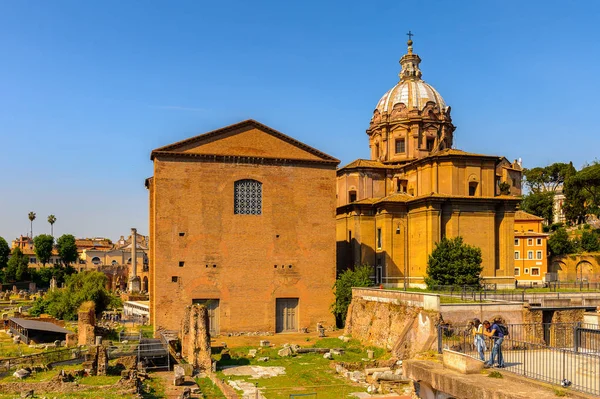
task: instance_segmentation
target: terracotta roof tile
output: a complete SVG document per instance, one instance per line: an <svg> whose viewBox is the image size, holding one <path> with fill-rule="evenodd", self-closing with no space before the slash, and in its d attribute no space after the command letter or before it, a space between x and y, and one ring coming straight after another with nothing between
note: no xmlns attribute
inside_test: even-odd
<svg viewBox="0 0 600 399"><path fill-rule="evenodd" d="M544 219L535 215L526 212L521 210L515 212L515 220L532 220L543 221Z"/></svg>

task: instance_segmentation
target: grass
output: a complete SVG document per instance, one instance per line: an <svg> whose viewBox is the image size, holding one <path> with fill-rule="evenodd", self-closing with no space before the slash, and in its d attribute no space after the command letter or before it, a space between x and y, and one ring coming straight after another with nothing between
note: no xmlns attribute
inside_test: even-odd
<svg viewBox="0 0 600 399"><path fill-rule="evenodd" d="M3 358L18 357L22 355L26 355L39 353L44 352L45 349L41 349L31 348L26 344L22 343L18 344L15 344L10 336L6 333L0 332L0 359Z"/></svg>
<svg viewBox="0 0 600 399"><path fill-rule="evenodd" d="M231 359L221 361L219 353L215 356L220 366L229 365L252 365L270 367L277 366L285 368L285 375L267 378L252 379L248 376L226 376L221 370L217 374L220 379L243 380L258 384L259 387L264 388L263 395L268 399L288 399L290 394L316 392L319 399L335 399L346 396L352 392L364 392L365 388L353 384L337 375L333 366L334 361L323 358L323 354L314 353L300 354L289 357L279 357L277 353L280 348L259 348L256 358L247 358L248 349L257 349L254 345L254 347L244 347L230 348ZM362 347L358 341L354 340L347 342L334 338L326 338L317 341L313 346L319 348L335 348L344 349L344 355L333 356L335 361L352 362L352 363L361 362L367 357L366 350L372 349L376 358L383 359L388 355L384 349L369 347ZM271 359L267 362L258 362L257 358L265 356Z"/></svg>
<svg viewBox="0 0 600 399"><path fill-rule="evenodd" d="M218 387L214 385L210 378L206 377L204 378L196 378L195 380L204 396L204 397L214 399L227 399L222 393Z"/></svg>
<svg viewBox="0 0 600 399"><path fill-rule="evenodd" d="M165 387L162 385L161 380L157 377L151 377L144 382L144 394L142 395L144 399L157 399L165 397ZM211 398L208 395L207 398Z"/></svg>

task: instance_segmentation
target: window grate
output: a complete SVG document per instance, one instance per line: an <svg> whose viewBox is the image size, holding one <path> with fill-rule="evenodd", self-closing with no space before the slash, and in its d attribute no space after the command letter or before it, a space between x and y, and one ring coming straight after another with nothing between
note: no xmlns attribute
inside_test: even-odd
<svg viewBox="0 0 600 399"><path fill-rule="evenodd" d="M258 215L262 214L262 183L255 180L241 180L235 182L234 205L234 214L245 214Z"/></svg>

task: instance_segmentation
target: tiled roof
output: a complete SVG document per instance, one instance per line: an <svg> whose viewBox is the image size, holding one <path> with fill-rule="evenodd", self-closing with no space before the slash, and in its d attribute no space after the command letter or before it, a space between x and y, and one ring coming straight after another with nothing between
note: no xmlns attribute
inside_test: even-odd
<svg viewBox="0 0 600 399"><path fill-rule="evenodd" d="M367 168L389 168L390 166L384 164L378 161L362 159L358 159L345 166L339 169L354 168L362 167Z"/></svg>
<svg viewBox="0 0 600 399"><path fill-rule="evenodd" d="M544 219L535 215L520 210L515 212L515 220L532 220L543 221Z"/></svg>

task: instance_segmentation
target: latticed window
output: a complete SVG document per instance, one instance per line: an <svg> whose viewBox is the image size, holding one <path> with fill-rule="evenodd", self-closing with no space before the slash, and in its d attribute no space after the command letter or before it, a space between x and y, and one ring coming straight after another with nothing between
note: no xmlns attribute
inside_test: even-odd
<svg viewBox="0 0 600 399"><path fill-rule="evenodd" d="M234 197L234 214L245 214L260 215L262 212L262 183L257 180L242 180L236 181L234 186L235 190Z"/></svg>

